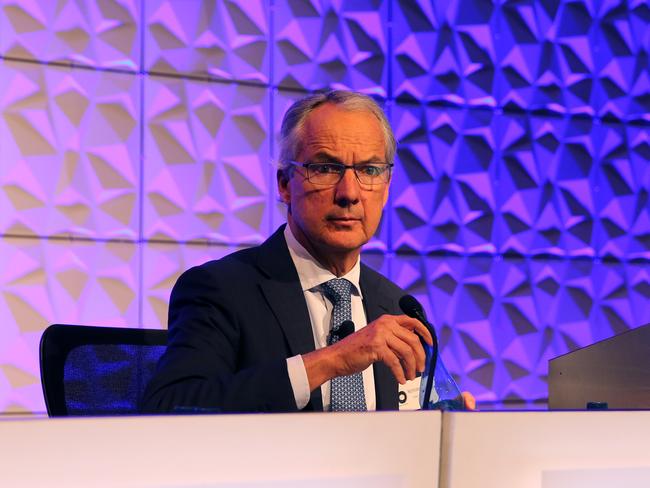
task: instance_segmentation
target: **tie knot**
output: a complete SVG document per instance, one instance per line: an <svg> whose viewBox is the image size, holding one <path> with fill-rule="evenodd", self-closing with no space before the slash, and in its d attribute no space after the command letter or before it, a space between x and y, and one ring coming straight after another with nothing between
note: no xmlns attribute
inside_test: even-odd
<svg viewBox="0 0 650 488"><path fill-rule="evenodd" d="M326 282L321 285L323 291L325 295L332 303L335 306L345 301L350 302L352 283L346 279L342 278L335 278Z"/></svg>

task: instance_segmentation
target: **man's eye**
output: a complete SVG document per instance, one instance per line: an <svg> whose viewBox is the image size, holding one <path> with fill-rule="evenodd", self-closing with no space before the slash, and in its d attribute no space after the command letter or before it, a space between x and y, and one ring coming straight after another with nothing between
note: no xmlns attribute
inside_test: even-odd
<svg viewBox="0 0 650 488"><path fill-rule="evenodd" d="M316 174L339 174L341 171L341 165L324 163L319 163L317 164L312 164L310 167L311 171Z"/></svg>
<svg viewBox="0 0 650 488"><path fill-rule="evenodd" d="M367 176L371 176L372 177L381 175L383 172L383 167L376 165L361 165L356 167L357 173Z"/></svg>

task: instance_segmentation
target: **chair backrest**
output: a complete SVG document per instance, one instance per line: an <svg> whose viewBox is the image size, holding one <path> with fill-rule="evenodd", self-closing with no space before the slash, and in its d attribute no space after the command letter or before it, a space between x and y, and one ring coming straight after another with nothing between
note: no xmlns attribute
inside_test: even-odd
<svg viewBox="0 0 650 488"><path fill-rule="evenodd" d="M166 348L167 330L160 330L55 324L48 327L43 333L40 344L40 361L41 379L48 416L89 416L138 414L138 406L144 390L155 369L158 360Z"/></svg>

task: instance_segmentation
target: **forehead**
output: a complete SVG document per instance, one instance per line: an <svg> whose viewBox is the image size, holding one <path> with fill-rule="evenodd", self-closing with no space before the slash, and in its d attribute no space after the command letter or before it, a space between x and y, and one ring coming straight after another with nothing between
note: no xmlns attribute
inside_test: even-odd
<svg viewBox="0 0 650 488"><path fill-rule="evenodd" d="M354 111L346 110L332 104L323 104L310 113L305 120L300 139L300 152L302 156L307 157L321 152L336 156L344 160L360 161L374 159L384 159L386 146L381 124L373 113L366 111Z"/></svg>

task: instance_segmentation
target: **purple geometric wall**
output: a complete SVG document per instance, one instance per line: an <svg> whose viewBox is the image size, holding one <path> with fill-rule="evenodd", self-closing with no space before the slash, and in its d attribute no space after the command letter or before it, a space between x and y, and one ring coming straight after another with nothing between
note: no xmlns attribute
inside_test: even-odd
<svg viewBox="0 0 650 488"><path fill-rule="evenodd" d="M277 201L273 166L280 118L293 100L312 90L347 87L376 96L384 105L400 142L389 204L377 236L367 246L364 259L422 300L438 331L447 368L483 402L545 401L547 359L650 321L650 8L646 0L608 1L361 0L353 2L326 0L62 0L0 1L0 412L44 412L36 351L43 328L53 322L165 327L168 294L177 276L188 267L262 241L285 219Z"/></svg>

